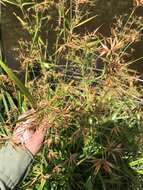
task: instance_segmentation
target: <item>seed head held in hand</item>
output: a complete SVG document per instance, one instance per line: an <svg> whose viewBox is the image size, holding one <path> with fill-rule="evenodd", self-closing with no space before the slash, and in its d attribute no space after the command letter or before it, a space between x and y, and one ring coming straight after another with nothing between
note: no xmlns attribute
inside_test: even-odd
<svg viewBox="0 0 143 190"><path fill-rule="evenodd" d="M16 142L20 143L26 148L34 155L39 151L41 146L42 146L45 135L47 130L50 126L46 119L43 119L39 126L35 127L36 125L36 119L37 119L34 113L36 112L33 110L29 110L29 111L23 114L18 118L21 120L23 120L22 121L17 124L13 134L13 140L14 138ZM21 119L26 118L24 120Z"/></svg>

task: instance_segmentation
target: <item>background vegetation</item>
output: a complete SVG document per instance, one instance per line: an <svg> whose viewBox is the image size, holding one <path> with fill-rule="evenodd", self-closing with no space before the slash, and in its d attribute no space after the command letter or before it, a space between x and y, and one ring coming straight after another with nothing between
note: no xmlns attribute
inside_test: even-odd
<svg viewBox="0 0 143 190"><path fill-rule="evenodd" d="M143 174L142 165L143 160L142 153L142 140L143 112L141 66L143 57L137 51L136 47L142 41L143 19L140 13L141 6L137 7L134 1L96 0L71 0L67 1L45 0L38 1L24 0L2 0L2 6L13 6L20 11L20 15L14 14L29 37L29 40L21 39L19 43L18 53L21 70L24 74L21 76L22 82L16 77L16 73L6 66L6 61L3 54L0 64L1 68L0 81L0 111L1 141L10 137L16 122L19 115L32 107L37 110L36 114L41 118L47 119L51 125L46 137L43 148L37 156L35 160L34 166L26 180L18 189L49 190L107 190L111 189L116 190L120 189L135 190L139 190L143 188L142 175Z"/></svg>

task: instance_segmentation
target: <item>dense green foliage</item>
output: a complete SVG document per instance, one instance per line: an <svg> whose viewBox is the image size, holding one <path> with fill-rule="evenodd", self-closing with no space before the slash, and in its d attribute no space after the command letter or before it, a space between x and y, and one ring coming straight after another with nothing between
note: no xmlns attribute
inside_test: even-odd
<svg viewBox="0 0 143 190"><path fill-rule="evenodd" d="M9 68L8 69L1 60L0 64L4 70L1 70L0 81L1 92L0 93L0 107L1 139L3 139L11 134L18 115L24 112L32 106L36 107L40 116L47 119L51 125L46 137L43 148L36 158L34 166L29 176L19 189L48 190L107 190L111 189L116 190L124 189L129 190L141 190L143 186L141 176L143 172L139 167L143 162L142 157L142 134L143 118L142 106L143 102L142 97L142 81L138 72L133 69L138 62L142 62L142 57L137 57L133 56L134 45L142 39L143 18L138 16L132 1L122 1L88 0L36 1L24 0L20 1L2 0L3 6L11 4L21 11L20 15L14 13L23 28L29 35L29 41L23 40L19 41L19 46L18 51L21 70L25 73L23 85Z"/></svg>

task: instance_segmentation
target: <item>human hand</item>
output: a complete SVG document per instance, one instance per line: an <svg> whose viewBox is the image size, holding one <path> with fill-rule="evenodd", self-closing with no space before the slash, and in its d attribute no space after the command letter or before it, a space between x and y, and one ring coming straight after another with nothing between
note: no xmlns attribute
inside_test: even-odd
<svg viewBox="0 0 143 190"><path fill-rule="evenodd" d="M37 119L35 115L36 115L34 110L33 109L23 114L19 117L20 122L17 124L13 134L13 138L17 143L21 143L25 147L34 155L38 152L43 143L44 137L46 133L47 129L49 126L48 122L44 120L40 123L39 127L37 128L36 124L36 119ZM27 118L25 119L23 121L23 118Z"/></svg>

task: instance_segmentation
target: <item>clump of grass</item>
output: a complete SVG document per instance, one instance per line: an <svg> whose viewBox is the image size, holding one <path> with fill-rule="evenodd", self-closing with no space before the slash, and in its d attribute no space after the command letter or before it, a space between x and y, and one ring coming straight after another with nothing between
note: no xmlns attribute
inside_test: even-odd
<svg viewBox="0 0 143 190"><path fill-rule="evenodd" d="M134 161L142 157L142 92L139 74L129 67L132 64L136 64L137 60L131 58L131 45L140 40L142 28L142 19L135 16L134 12L130 15L124 15L116 17L111 28L111 35L107 37L101 35L98 28L92 32L87 31L82 33L76 29L82 26L86 27L89 22L96 22L96 15L86 14L82 11L88 2L86 1L70 1L70 4L66 1L57 2L51 1L36 3L30 1L26 7L23 1L22 4L17 4L23 13L23 18L17 17L31 36L31 41L27 43L21 41L20 56L23 68L25 71L25 85L29 88L32 95L36 101L39 112L41 118L46 118L51 123L51 127L47 134L42 151L37 155L34 167L21 189L69 189L83 190L104 189L141 189L141 183L140 178L135 169L131 167ZM51 31L55 31L55 38L51 48L49 47L47 41L42 38L42 33L43 25L51 26L51 20L54 21L49 12L54 6L55 10L56 20ZM23 106L19 107L16 105L20 111L24 111L30 106L24 98L20 101ZM30 19L26 16L30 14ZM38 67L38 74L36 73Z"/></svg>

